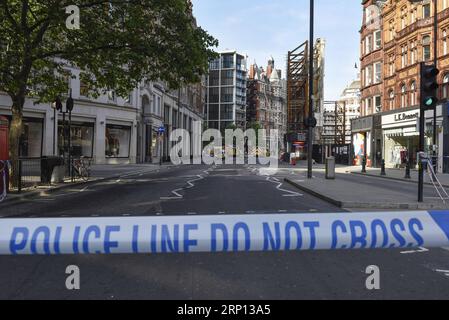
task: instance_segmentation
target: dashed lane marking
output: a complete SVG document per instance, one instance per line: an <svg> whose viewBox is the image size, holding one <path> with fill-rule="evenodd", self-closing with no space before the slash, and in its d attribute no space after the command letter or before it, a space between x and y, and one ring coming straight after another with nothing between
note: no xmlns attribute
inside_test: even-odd
<svg viewBox="0 0 449 320"><path fill-rule="evenodd" d="M420 247L416 250L412 250L399 252L402 254L407 254L422 253L429 252L429 249L422 247Z"/></svg>
<svg viewBox="0 0 449 320"><path fill-rule="evenodd" d="M435 272L439 273L443 273L446 277L449 277L449 270L436 269Z"/></svg>
<svg viewBox="0 0 449 320"><path fill-rule="evenodd" d="M296 192L284 189L281 188L283 184L283 183L279 181L279 179L270 176L266 178L266 181L271 182L277 184L276 189L278 189L278 190L286 193L288 194L284 194L283 197L299 197L304 196L303 194Z"/></svg>
<svg viewBox="0 0 449 320"><path fill-rule="evenodd" d="M188 180L187 182L188 186L184 188L179 188L172 191L170 192L176 196L174 197L162 197L159 199L164 200L178 200L183 199L183 195L182 195L178 192L192 188L196 186L192 183L204 179L204 176L200 175L197 175L198 178L196 179Z"/></svg>

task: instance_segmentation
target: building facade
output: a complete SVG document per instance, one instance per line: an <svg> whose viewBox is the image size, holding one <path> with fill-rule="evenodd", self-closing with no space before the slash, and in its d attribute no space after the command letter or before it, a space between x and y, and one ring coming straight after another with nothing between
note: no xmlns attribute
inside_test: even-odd
<svg viewBox="0 0 449 320"><path fill-rule="evenodd" d="M374 131L358 132L363 135L371 148L367 155L368 159L381 158L385 160L387 167L404 167L408 161L416 166L419 140L419 131L417 126L420 100L419 93L420 82L419 75L419 64L423 62L434 63L434 44L436 39L437 65L440 71L438 95L441 103L437 106L436 140L434 145L433 136L433 111L426 112L426 152L436 152L440 171L449 172L448 156L449 152L448 127L449 61L448 41L449 23L449 2L445 0L437 1L438 29L435 35L433 30L434 22L434 1L424 1L413 3L407 0L399 0L375 1L370 0L361 2L364 8L363 22L361 31L362 95L362 117L373 117L377 115L381 117L381 126ZM362 122L378 122L361 119L353 126L361 127Z"/></svg>
<svg viewBox="0 0 449 320"><path fill-rule="evenodd" d="M171 91L161 82L142 81L141 85L133 90L126 99L117 96L113 90L106 91L97 98L90 97L88 88L79 80L80 71L74 68L66 68L75 78L68 78L68 87L75 102L71 117L71 152L74 157L89 157L97 164L119 164L149 162L159 162L160 158L168 159L169 151L169 135L174 128L185 128L191 131L193 121L202 121L204 104L204 83L185 87L179 90L180 94ZM28 98L24 106L23 119L23 132L20 143L20 158L40 158L44 156L63 155L68 143L68 135L64 135L62 113L56 111L47 103L36 104L34 99ZM0 114L11 120L11 110L12 100L5 94L0 94ZM69 94L65 93L62 97L63 105ZM159 133L159 128L164 128L165 136ZM181 97L181 104L177 102ZM68 114L64 119L68 121Z"/></svg>
<svg viewBox="0 0 449 320"><path fill-rule="evenodd" d="M210 62L209 73L207 77L207 89L205 113L205 119L207 127L217 129L224 130L227 128L235 126L244 129L246 128L246 109L247 71L246 56L235 51L220 52L218 57Z"/></svg>
<svg viewBox="0 0 449 320"><path fill-rule="evenodd" d="M249 75L247 85L247 106L246 117L248 129L256 123L262 128L266 130L268 147L276 137L270 133L272 129L278 129L277 142L280 149L284 149L284 139L286 134L287 118L286 87L286 80L282 79L282 71L275 68L275 63L273 58L268 63L266 70L255 63L249 67Z"/></svg>

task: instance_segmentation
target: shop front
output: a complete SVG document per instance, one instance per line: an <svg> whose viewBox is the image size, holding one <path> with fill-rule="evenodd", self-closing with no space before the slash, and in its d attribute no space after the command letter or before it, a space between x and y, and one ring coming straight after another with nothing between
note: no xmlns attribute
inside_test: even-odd
<svg viewBox="0 0 449 320"><path fill-rule="evenodd" d="M413 109L387 114L382 117L383 141L384 141L383 156L386 168L402 168L406 167L407 163L410 163L412 168L417 167L417 156L419 149L419 131L417 125L419 118L419 109L415 108Z"/></svg>
<svg viewBox="0 0 449 320"><path fill-rule="evenodd" d="M106 124L105 145L105 158L130 159L131 137L131 126L120 125L110 124Z"/></svg>
<svg viewBox="0 0 449 320"><path fill-rule="evenodd" d="M84 122L72 122L70 126L71 127L70 142L72 151L71 156L77 158L82 157L93 158L94 152L94 123ZM64 135L64 128L61 120L58 125L58 150L60 155L64 154L64 150L68 150L68 134Z"/></svg>
<svg viewBox="0 0 449 320"><path fill-rule="evenodd" d="M352 157L352 165L362 165L363 160L366 156L367 161L366 164L369 167L378 167L381 165L382 155L381 147L382 143L381 132L381 119L379 115L373 115L351 120L351 132L352 148L353 152Z"/></svg>
<svg viewBox="0 0 449 320"><path fill-rule="evenodd" d="M44 118L24 117L22 120L22 133L20 137L19 150L19 157L27 159L38 158L42 157L43 153L44 133ZM3 115L8 120L9 126L11 123L12 117L9 115Z"/></svg>

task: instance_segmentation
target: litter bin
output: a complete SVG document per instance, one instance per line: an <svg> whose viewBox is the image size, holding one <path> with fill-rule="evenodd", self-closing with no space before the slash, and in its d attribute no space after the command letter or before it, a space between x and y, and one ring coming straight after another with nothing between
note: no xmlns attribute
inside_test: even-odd
<svg viewBox="0 0 449 320"><path fill-rule="evenodd" d="M48 157L43 157L41 160L41 183L47 184L51 184L51 183L53 172L55 168L56 167L64 165L64 160L62 157L50 156L46 156Z"/></svg>
<svg viewBox="0 0 449 320"><path fill-rule="evenodd" d="M333 157L329 157L327 158L326 159L326 179L332 180L330 179L335 179L335 158Z"/></svg>

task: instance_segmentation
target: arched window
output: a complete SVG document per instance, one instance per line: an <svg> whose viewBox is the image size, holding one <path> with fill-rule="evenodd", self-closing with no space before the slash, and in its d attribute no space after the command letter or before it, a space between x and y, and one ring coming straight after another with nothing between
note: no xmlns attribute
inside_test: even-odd
<svg viewBox="0 0 449 320"><path fill-rule="evenodd" d="M142 98L142 105L143 113L146 114L150 114L152 112L151 107L150 101L147 95L144 95Z"/></svg>
<svg viewBox="0 0 449 320"><path fill-rule="evenodd" d="M444 99L448 99L449 97L449 73L448 73L443 76L442 91L442 98Z"/></svg>
<svg viewBox="0 0 449 320"><path fill-rule="evenodd" d="M416 81L412 81L410 85L410 106L415 106L416 104Z"/></svg>
<svg viewBox="0 0 449 320"><path fill-rule="evenodd" d="M388 96L389 99L388 100L389 110L393 110L394 108L394 101L395 97L394 90L390 90Z"/></svg>
<svg viewBox="0 0 449 320"><path fill-rule="evenodd" d="M402 84L401 87L401 108L403 108L407 107L407 89L405 84Z"/></svg>

